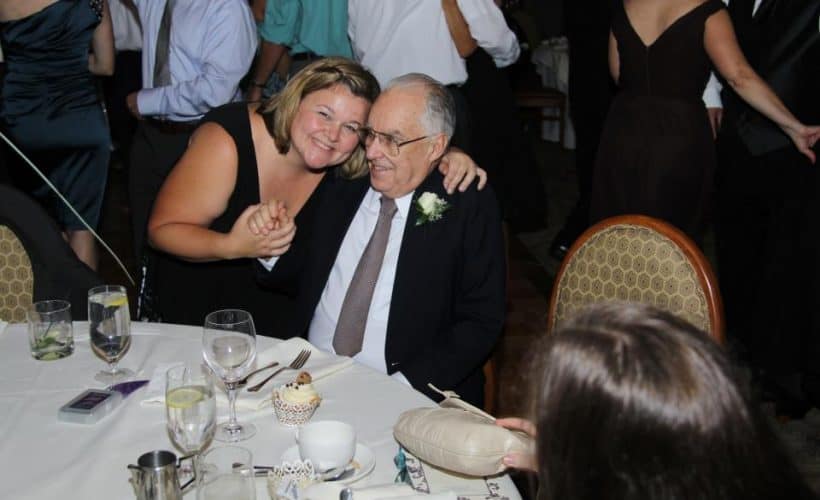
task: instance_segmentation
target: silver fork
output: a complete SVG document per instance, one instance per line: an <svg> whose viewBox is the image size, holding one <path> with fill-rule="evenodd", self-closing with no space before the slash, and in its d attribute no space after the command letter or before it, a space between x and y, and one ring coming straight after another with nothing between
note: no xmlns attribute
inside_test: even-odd
<svg viewBox="0 0 820 500"><path fill-rule="evenodd" d="M310 356L312 351L305 349L300 352L296 357L288 366L280 368L272 373L272 374L257 384L246 389L249 392L257 392L269 381L284 370L289 368L292 369L299 369L304 365Z"/></svg>

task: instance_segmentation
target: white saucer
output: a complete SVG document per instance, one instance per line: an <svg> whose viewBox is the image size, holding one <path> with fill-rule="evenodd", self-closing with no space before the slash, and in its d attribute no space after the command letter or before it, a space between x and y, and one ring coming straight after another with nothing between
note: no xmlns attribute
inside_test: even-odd
<svg viewBox="0 0 820 500"><path fill-rule="evenodd" d="M375 456L369 448L361 443L357 443L353 461L359 464L359 467L353 475L345 479L334 481L334 483L345 484L350 484L359 480L368 475L375 468ZM286 450L281 457L281 462L293 462L301 459L298 447L298 445L294 445Z"/></svg>

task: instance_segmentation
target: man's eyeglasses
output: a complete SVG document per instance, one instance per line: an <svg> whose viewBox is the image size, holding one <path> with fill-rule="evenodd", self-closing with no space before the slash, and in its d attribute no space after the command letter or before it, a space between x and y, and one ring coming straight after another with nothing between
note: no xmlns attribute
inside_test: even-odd
<svg viewBox="0 0 820 500"><path fill-rule="evenodd" d="M405 145L413 143L431 137L429 134L405 141L401 141L394 136L390 134L379 132L367 127L363 127L358 130L360 139L365 147L369 147L377 137L380 145L388 156L395 157L399 156L401 147Z"/></svg>

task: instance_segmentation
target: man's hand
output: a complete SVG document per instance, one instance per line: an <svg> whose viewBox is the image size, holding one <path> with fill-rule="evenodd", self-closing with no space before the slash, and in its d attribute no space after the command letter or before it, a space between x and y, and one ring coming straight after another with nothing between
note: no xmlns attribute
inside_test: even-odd
<svg viewBox="0 0 820 500"><path fill-rule="evenodd" d="M263 231L255 232L251 229L250 219L257 215L267 204L248 206L234 224L228 236L230 240L231 253L234 258L267 258L284 254L289 248L295 235L296 227L293 220L287 216L286 212L275 219L274 229L269 230L266 224Z"/></svg>
<svg viewBox="0 0 820 500"><path fill-rule="evenodd" d="M126 98L126 102L127 108L131 114L139 120L145 119L144 118L139 111L137 98L138 92L131 92Z"/></svg>
<svg viewBox="0 0 820 500"><path fill-rule="evenodd" d="M479 179L478 189L481 190L486 185L487 177L487 173L482 169L467 155L457 148L451 147L447 153L442 157L438 169L445 177L444 182L444 186L448 194L452 194L457 187L461 193L466 190L477 176Z"/></svg>
<svg viewBox="0 0 820 500"><path fill-rule="evenodd" d="M267 202L256 206L257 210L253 211L248 219L248 227L253 234L262 235L267 235L271 232L277 230L290 220L284 202L272 199Z"/></svg>
<svg viewBox="0 0 820 500"><path fill-rule="evenodd" d="M537 466L534 453L529 455L513 453L503 456L503 463L508 467L536 472ZM520 418L502 418L495 421L496 425L509 429L521 431L534 438L536 434L536 430L534 424L528 420Z"/></svg>
<svg viewBox="0 0 820 500"><path fill-rule="evenodd" d="M717 107L707 107L707 113L708 117L712 130L713 134L713 138L716 138L717 134L720 129L721 125L723 112L723 108Z"/></svg>

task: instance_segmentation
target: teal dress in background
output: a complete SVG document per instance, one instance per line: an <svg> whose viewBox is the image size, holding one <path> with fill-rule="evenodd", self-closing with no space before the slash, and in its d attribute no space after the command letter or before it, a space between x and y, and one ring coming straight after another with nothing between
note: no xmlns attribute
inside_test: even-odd
<svg viewBox="0 0 820 500"><path fill-rule="evenodd" d="M0 38L6 63L6 73L0 89L0 127L45 173L80 214L94 227L98 224L106 180L110 149L110 135L93 76L88 69L88 59L93 33L102 18L101 0L59 0L32 15L20 19L0 23ZM83 229L81 223L23 163L14 166L11 173L15 182L41 200L63 229Z"/></svg>

